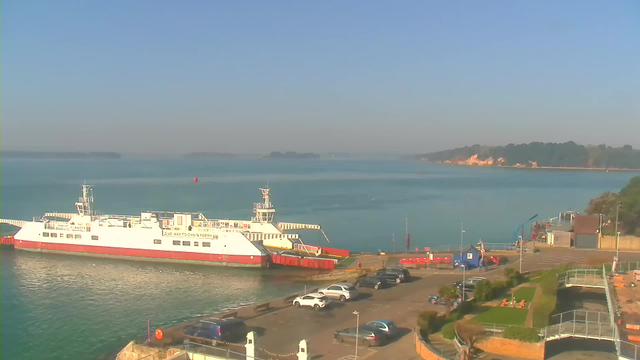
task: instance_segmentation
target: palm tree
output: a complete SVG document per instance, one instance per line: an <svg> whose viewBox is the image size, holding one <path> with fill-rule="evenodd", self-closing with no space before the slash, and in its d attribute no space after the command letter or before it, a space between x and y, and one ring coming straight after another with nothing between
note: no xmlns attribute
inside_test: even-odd
<svg viewBox="0 0 640 360"><path fill-rule="evenodd" d="M448 285L444 286L439 289L438 294L441 298L445 300L446 312L446 316L448 317L450 315L451 309L452 300L460 297L459 290L455 287L451 285Z"/></svg>

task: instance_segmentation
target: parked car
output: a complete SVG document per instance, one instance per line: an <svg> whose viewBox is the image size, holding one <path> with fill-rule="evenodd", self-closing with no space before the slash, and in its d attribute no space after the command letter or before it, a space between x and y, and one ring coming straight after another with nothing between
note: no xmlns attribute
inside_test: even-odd
<svg viewBox="0 0 640 360"><path fill-rule="evenodd" d="M336 283L320 289L319 288L318 293L327 296L327 297L339 299L342 302L348 300L357 298L358 292L356 288L352 284L348 283Z"/></svg>
<svg viewBox="0 0 640 360"><path fill-rule="evenodd" d="M337 341L342 342L352 342L364 345L365 346L378 346L384 343L386 336L381 330L371 328L362 326L356 331L356 327L340 330L335 332L334 336Z"/></svg>
<svg viewBox="0 0 640 360"><path fill-rule="evenodd" d="M186 337L198 341L205 339L211 340L214 345L219 341L230 342L243 339L248 332L247 327L243 321L238 319L212 319L210 320L202 320L197 323L186 328L183 332Z"/></svg>
<svg viewBox="0 0 640 360"><path fill-rule="evenodd" d="M440 305L446 305L446 300L438 295L431 295L428 299L430 303ZM451 304L452 308L457 308L462 301L462 297L452 299Z"/></svg>
<svg viewBox="0 0 640 360"><path fill-rule="evenodd" d="M483 277L471 277L464 282L464 286L466 290L470 290L474 289L476 284L481 281L487 279ZM461 289L462 287L462 282L455 282L454 285Z"/></svg>
<svg viewBox="0 0 640 360"><path fill-rule="evenodd" d="M385 288L388 287L387 280L385 278L377 276L369 276L367 277L361 278L361 279L357 281L356 286L361 287L369 287L373 288L377 290L381 288Z"/></svg>
<svg viewBox="0 0 640 360"><path fill-rule="evenodd" d="M325 308L329 304L330 300L325 296L321 294L317 293L311 293L300 296L296 297L293 301L293 305L297 307L305 306L309 306L314 308L315 310L319 310Z"/></svg>
<svg viewBox="0 0 640 360"><path fill-rule="evenodd" d="M374 320L369 322L364 325L365 328L370 328L382 331L388 338L394 338L398 333L398 329L396 325L391 321L387 319L380 319Z"/></svg>
<svg viewBox="0 0 640 360"><path fill-rule="evenodd" d="M402 267L388 267L387 270L398 272L401 272L404 276L404 281L408 281L411 277L409 270Z"/></svg>
<svg viewBox="0 0 640 360"><path fill-rule="evenodd" d="M385 278L388 282L394 282L399 284L400 283L408 280L404 272L399 269L384 269L377 272L376 275L377 276Z"/></svg>

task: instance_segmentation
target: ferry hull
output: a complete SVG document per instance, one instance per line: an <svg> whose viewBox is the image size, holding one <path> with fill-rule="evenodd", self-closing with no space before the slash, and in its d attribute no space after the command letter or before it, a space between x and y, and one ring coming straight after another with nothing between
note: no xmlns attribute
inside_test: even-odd
<svg viewBox="0 0 640 360"><path fill-rule="evenodd" d="M45 242L20 240L15 239L14 249L35 252L54 253L59 254L94 257L124 259L128 260L161 262L198 264L212 266L242 267L261 268L269 268L269 256L211 254L191 252L124 248L101 246L96 246L65 244Z"/></svg>

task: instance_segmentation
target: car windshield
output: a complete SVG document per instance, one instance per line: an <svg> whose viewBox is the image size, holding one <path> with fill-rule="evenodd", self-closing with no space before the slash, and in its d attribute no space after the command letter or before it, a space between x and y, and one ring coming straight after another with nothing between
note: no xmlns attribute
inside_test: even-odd
<svg viewBox="0 0 640 360"><path fill-rule="evenodd" d="M395 329L396 327L396 326L393 322L389 322L388 324L387 322L387 327L390 329Z"/></svg>

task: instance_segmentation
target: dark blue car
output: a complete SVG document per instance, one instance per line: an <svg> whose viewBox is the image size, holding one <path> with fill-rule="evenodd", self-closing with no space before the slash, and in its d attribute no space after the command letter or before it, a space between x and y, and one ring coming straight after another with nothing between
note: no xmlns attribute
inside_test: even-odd
<svg viewBox="0 0 640 360"><path fill-rule="evenodd" d="M202 320L195 324L186 328L184 332L185 337L198 342L207 342L204 340L210 340L215 345L219 341L232 342L242 340L246 335L248 331L246 326L242 320L236 319L213 319L211 320Z"/></svg>

